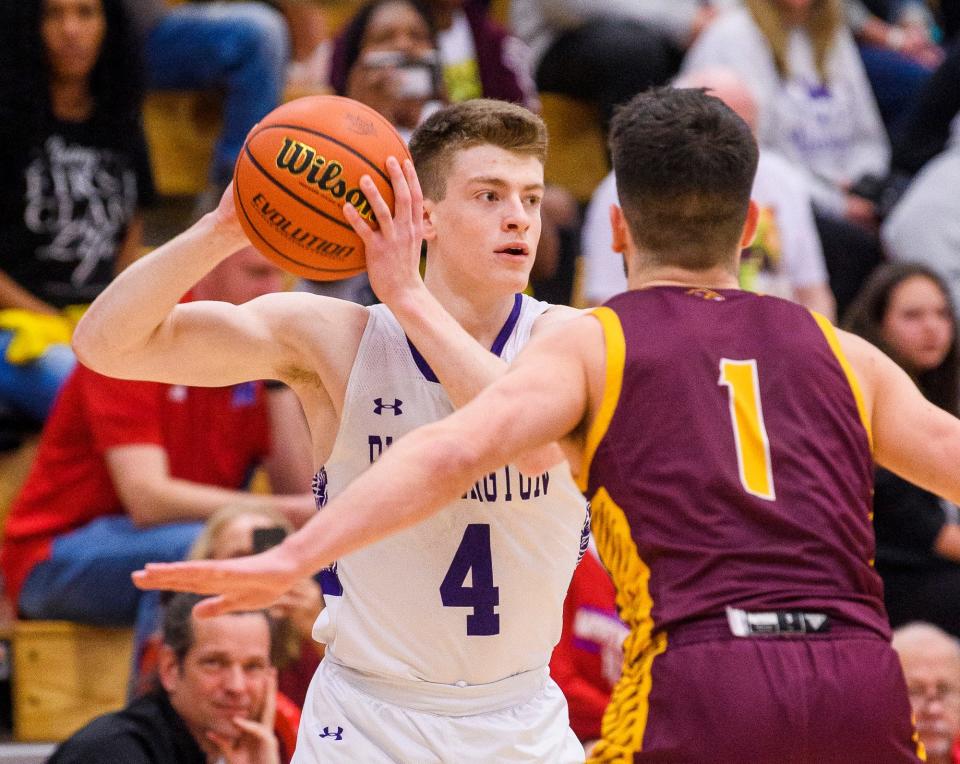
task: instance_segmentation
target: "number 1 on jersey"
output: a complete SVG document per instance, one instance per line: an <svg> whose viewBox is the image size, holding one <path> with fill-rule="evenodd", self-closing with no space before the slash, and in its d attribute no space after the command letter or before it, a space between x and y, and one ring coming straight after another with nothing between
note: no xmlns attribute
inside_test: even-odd
<svg viewBox="0 0 960 764"><path fill-rule="evenodd" d="M736 446L740 480L746 491L755 496L772 501L776 499L772 474L769 442L763 419L756 359L732 360L724 358L720 362L720 377L717 383L729 389L729 403Z"/></svg>
<svg viewBox="0 0 960 764"><path fill-rule="evenodd" d="M499 633L499 615L494 612L494 608L499 605L499 588L493 585L492 557L489 524L468 524L461 542L439 589L443 606L472 608L474 612L466 617L467 634L471 636L491 636ZM468 574L471 575L471 586L464 585Z"/></svg>

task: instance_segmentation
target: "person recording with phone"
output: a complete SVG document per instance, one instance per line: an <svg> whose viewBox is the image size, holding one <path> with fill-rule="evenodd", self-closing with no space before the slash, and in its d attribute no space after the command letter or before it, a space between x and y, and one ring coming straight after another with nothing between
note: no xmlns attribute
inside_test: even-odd
<svg viewBox="0 0 960 764"><path fill-rule="evenodd" d="M317 581L309 577L300 580L268 609L270 616L278 626L277 643L278 689L298 706L302 706L309 682L324 652L324 645L314 640L312 634L314 623L324 606L323 594ZM225 559L260 553L282 542L284 538L295 530L294 525L282 515L266 505L251 507L229 505L222 508L209 519L188 553L189 559Z"/></svg>
<svg viewBox="0 0 960 764"><path fill-rule="evenodd" d="M302 706L308 683L324 653L324 646L312 639L313 624L325 604L319 584L310 577L300 581L270 607L268 613L276 625L275 662L278 668L277 689L298 706ZM187 554L187 559L228 559L262 552L280 543L294 528L293 524L267 504L249 506L234 504L226 505L213 514L204 525ZM155 633L146 641L138 661L135 694L143 693L152 687L160 643L159 621Z"/></svg>
<svg viewBox="0 0 960 764"><path fill-rule="evenodd" d="M347 23L335 41L329 83L335 94L352 98L372 108L390 121L407 142L416 126L446 101L437 54L435 31L428 9L417 0L373 0L361 7ZM366 272L335 282L301 279L296 289L370 306L379 301L372 291Z"/></svg>
<svg viewBox="0 0 960 764"><path fill-rule="evenodd" d="M436 45L436 31L428 9L415 0L375 0L361 8L345 28L336 45L330 83L336 93L355 99L373 108L389 119L405 138L432 110L431 106L446 100Z"/></svg>
<svg viewBox="0 0 960 764"><path fill-rule="evenodd" d="M420 0L372 0L361 7L337 37L331 63L330 84L336 94L359 100L388 118L406 140L414 128L438 108L470 90L453 85L448 93L449 46L441 45L437 20L450 24L458 17L452 3L424 2ZM541 210L543 225L536 262L531 277L535 294L546 301L563 304L570 301L578 214L575 200L566 189L547 184ZM506 50L521 44L507 35L491 32L490 22L477 19L477 9L471 5L472 30L475 35L486 28L486 38L473 37L474 49L490 54L496 49L502 59L498 65L492 61L477 62L483 97L518 102L535 111L539 108L534 89L524 87L525 77L505 68ZM369 305L376 301L364 274L336 283L302 282L305 290Z"/></svg>

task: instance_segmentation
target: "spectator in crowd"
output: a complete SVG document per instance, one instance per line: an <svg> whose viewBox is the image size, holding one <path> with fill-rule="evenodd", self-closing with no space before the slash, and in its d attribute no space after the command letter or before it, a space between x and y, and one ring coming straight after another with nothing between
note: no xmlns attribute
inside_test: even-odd
<svg viewBox="0 0 960 764"><path fill-rule="evenodd" d="M323 605L322 591L316 581L307 577L301 581L271 607L269 613L276 625L278 690L298 706L302 707L308 684L323 654L323 645L312 639L312 627ZM294 529L293 523L265 503L254 507L232 505L224 507L211 516L197 537L188 554L188 559L226 559L260 552L280 541ZM138 667L142 688L153 672L159 635L148 642Z"/></svg>
<svg viewBox="0 0 960 764"><path fill-rule="evenodd" d="M945 58L918 95L916 104L893 133L893 150L892 163L895 170L910 176L914 175L947 147L956 126L960 107L960 44L951 47Z"/></svg>
<svg viewBox="0 0 960 764"><path fill-rule="evenodd" d="M893 627L917 619L931 622L956 635L960 635L960 528L957 524L957 508L885 469L877 470L874 497L874 522L876 533L876 569L883 579L886 608ZM872 276L845 318L845 327L883 349L908 372L928 400L955 415L960 411L960 357L958 353L957 322L944 281L927 267L909 262L883 265Z"/></svg>
<svg viewBox="0 0 960 764"><path fill-rule="evenodd" d="M429 9L419 0L372 0L360 8L348 23L336 41L330 78L335 93L353 98L375 109L389 120L406 139L423 118L429 105L446 99L438 62L435 27Z"/></svg>
<svg viewBox="0 0 960 764"><path fill-rule="evenodd" d="M936 21L929 5L922 0L871 0L867 2L860 0L843 0L846 19L856 38L876 48L897 53L924 66L935 66L942 59L942 50L935 39Z"/></svg>
<svg viewBox="0 0 960 764"><path fill-rule="evenodd" d="M477 97L491 98L519 103L536 112L541 109L532 71L533 63L530 50L526 43L510 34L492 19L482 0L426 0L437 28L436 39L448 100L453 103ZM577 253L577 233L580 217L576 202L568 190L549 183L545 190L541 210L543 226L537 259L531 274L531 285L538 298L552 303L565 304L571 300Z"/></svg>
<svg viewBox="0 0 960 764"><path fill-rule="evenodd" d="M529 48L522 40L510 34L491 18L485 4L480 0L426 0L437 29L438 50L449 102L455 102L481 97L492 98L519 103L534 111L539 111L538 96L532 74L532 62Z"/></svg>
<svg viewBox="0 0 960 764"><path fill-rule="evenodd" d="M754 241L740 259L740 283L743 288L792 299L835 320L835 303L830 289L819 238L813 217L809 191L798 171L772 149L762 149L751 197L760 206L760 224ZM598 187L587 210L583 232L584 252L584 296L589 304L598 305L625 289L627 285L622 256L612 249L612 230L609 216L611 205L618 204L614 176L611 172ZM688 73L675 82L675 87L703 87L726 103L755 131L757 126L757 108L751 92L741 79L729 69L712 68Z"/></svg>
<svg viewBox="0 0 960 764"><path fill-rule="evenodd" d="M877 232L877 209L878 185L887 175L890 156L889 142L852 35L844 23L840 0L745 0L744 7L729 11L708 28L690 50L683 64L686 72L717 65L733 68L752 89L758 105L758 141L763 148L776 150L803 172L813 198L832 291L842 312L882 257Z"/></svg>
<svg viewBox="0 0 960 764"><path fill-rule="evenodd" d="M163 0L125 0L128 12L133 20L145 55L148 87L162 90L217 88L224 91L223 126L215 147L209 174L209 187L198 201L198 212L212 208L231 179L235 162L247 134L254 124L281 102L289 53L288 31L284 18L277 10L262 2L186 2L172 5Z"/></svg>
<svg viewBox="0 0 960 764"><path fill-rule="evenodd" d="M330 86L336 94L352 98L371 107L387 118L406 140L412 131L437 103L445 99L445 91L437 57L436 32L429 9L419 0L372 0L362 6L348 22L335 41L330 74ZM298 288L318 294L340 298L368 306L377 303L365 272L353 277L333 282L300 281Z"/></svg>
<svg viewBox="0 0 960 764"><path fill-rule="evenodd" d="M535 81L540 92L557 93L598 104L604 129L609 122L615 106L653 85L664 85L677 70L683 52L717 14L713 3L696 0L510 0L510 27L531 47L535 64Z"/></svg>
<svg viewBox="0 0 960 764"><path fill-rule="evenodd" d="M331 72L331 85L335 93L353 98L372 107L389 119L405 138L437 105L449 101L444 74L439 67L442 57L431 7L417 0L371 0L357 12L337 39ZM567 192L552 185L545 192L542 208L543 230L532 277L535 282L548 281L557 271L564 245L570 250L570 231L577 221L576 205ZM520 66L516 71L487 60L481 66L478 61L483 96L518 102L535 102L533 93L524 90ZM465 10L474 36L472 45L478 55L499 48L504 62L511 61L509 51L518 45L481 16L479 9ZM365 273L339 282L301 282L308 291L369 305L376 301ZM570 298L568 288L565 299L537 292L539 298L564 303ZM450 18L456 18L455 3L443 3ZM457 88L465 96L468 89L462 83Z"/></svg>
<svg viewBox="0 0 960 764"><path fill-rule="evenodd" d="M550 662L551 675L563 691L568 703L571 727L583 744L587 755L601 735L601 719L610 699L613 688L620 676L623 660L623 642L630 631L617 615L615 586L599 558L592 536L587 551L575 571L564 604L563 631Z"/></svg>
<svg viewBox="0 0 960 764"><path fill-rule="evenodd" d="M891 644L898 654L902 665L914 715L917 732L926 750L926 764L956 764L960 759L957 741L960 734L960 645L956 639L935 626L921 622L914 622L895 629Z"/></svg>
<svg viewBox="0 0 960 764"><path fill-rule="evenodd" d="M133 701L125 709L97 718L61 744L50 759L50 764L206 764L215 760L229 764L280 764L279 746L273 731L276 672L271 659L271 622L264 610L200 620L192 616L192 608L201 598L188 594L175 595L166 608L159 665L160 689Z"/></svg>
<svg viewBox="0 0 960 764"><path fill-rule="evenodd" d="M261 381L217 389L110 379L79 365L68 380L42 434L36 459L10 512L0 555L8 594L23 618L68 620L103 625L131 625L138 616L149 624L157 619L140 607L140 593L130 582L130 573L150 560L182 560L206 518L225 504L258 505L267 502L299 525L315 511L309 491L311 450L302 411L287 387L267 391ZM241 303L281 288L281 272L249 246L228 258L190 292L193 299ZM257 463L264 461L275 496L253 495L243 491Z"/></svg>
<svg viewBox="0 0 960 764"><path fill-rule="evenodd" d="M950 289L954 306L960 306L960 196L955 192L960 186L960 143L955 143L929 162L913 180L884 223L881 232L886 251L891 258L898 261L920 261L938 273L945 281Z"/></svg>
<svg viewBox="0 0 960 764"><path fill-rule="evenodd" d="M140 122L141 93L137 54L120 0L23 0L3 4L0 16L6 62L0 70L0 121L5 126L0 148L0 174L4 179L0 206L0 404L42 423L75 362L69 343L73 325L82 310L111 280L115 272L137 256L141 238L140 208L151 199L153 191L145 141Z"/></svg>
<svg viewBox="0 0 960 764"><path fill-rule="evenodd" d="M933 38L933 18L927 6L920 0L879 4L888 7L878 8L880 15L874 12L860 0L843 0L846 19L860 47L861 56L884 122L889 130L912 106L920 89L943 58L943 51Z"/></svg>

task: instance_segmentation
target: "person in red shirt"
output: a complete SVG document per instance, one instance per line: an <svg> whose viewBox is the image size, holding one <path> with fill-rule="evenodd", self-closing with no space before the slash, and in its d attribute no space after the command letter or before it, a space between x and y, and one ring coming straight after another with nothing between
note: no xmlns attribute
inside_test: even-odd
<svg viewBox="0 0 960 764"><path fill-rule="evenodd" d="M613 688L620 676L623 657L623 642L630 631L617 615L615 587L608 572L601 564L592 537L588 549L575 571L565 600L562 635L554 650L550 664L550 674L563 691L568 703L571 727L583 744L587 754L600 737L602 716L609 702Z"/></svg>
<svg viewBox="0 0 960 764"><path fill-rule="evenodd" d="M79 365L66 382L42 434L37 456L7 521L0 558L7 594L22 619L61 619L100 625L131 625L137 617L142 594L131 583L129 574L151 560L182 560L205 518L225 504L261 504L266 500L299 526L315 511L309 491L311 472L309 441L300 408L287 387L268 391L262 381L221 388L205 388L108 378ZM282 272L249 246L230 257L192 290L190 299L241 303L282 288ZM257 465L263 461L276 494L271 497L255 496L243 491Z"/></svg>

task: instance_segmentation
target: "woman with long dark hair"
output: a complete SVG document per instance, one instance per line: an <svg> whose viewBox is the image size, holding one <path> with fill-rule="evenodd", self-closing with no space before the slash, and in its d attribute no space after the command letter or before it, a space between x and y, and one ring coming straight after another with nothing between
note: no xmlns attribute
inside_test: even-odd
<svg viewBox="0 0 960 764"><path fill-rule="evenodd" d="M877 469L874 499L874 523L877 537L876 568L884 580L886 606L893 627L915 620L929 621L960 637L960 527L957 523L957 508L886 470ZM960 352L958 348L958 323L946 284L937 273L917 263L889 263L875 270L847 314L844 327L879 346L903 367L930 401L955 415L960 414Z"/></svg>
<svg viewBox="0 0 960 764"><path fill-rule="evenodd" d="M0 122L5 128L0 147L0 243L0 402L42 422L74 361L68 345L74 316L106 286L118 269L136 257L141 237L140 207L153 193L145 141L140 122L141 88L138 59L119 0L20 0L4 4L0 24L5 64L0 69Z"/></svg>

